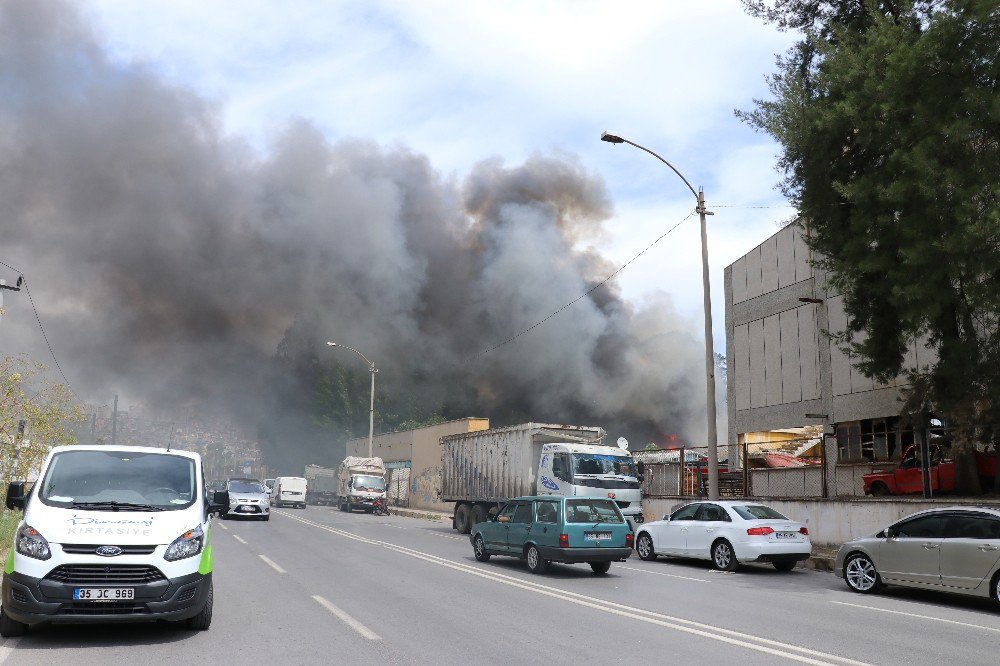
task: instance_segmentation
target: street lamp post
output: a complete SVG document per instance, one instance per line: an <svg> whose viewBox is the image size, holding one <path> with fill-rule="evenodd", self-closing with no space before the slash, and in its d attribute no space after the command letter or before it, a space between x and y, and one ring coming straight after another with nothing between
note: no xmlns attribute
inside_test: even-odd
<svg viewBox="0 0 1000 666"><path fill-rule="evenodd" d="M326 344L333 347L341 347L349 350L361 357L368 366L371 377L370 406L369 415L368 456L371 459L373 451L373 434L374 412L375 380L375 375L378 371L374 362L370 360L361 352L353 347L329 341Z"/></svg>
<svg viewBox="0 0 1000 666"><path fill-rule="evenodd" d="M649 149L612 133L603 132L600 140L611 143L626 143L647 152L670 168L687 186L696 198L696 210L700 215L704 314L705 326L705 355L707 382L706 391L709 499L718 499L718 463L715 391L715 366L708 257L706 216L714 214L706 210L703 189L695 190L686 178L671 164L661 156Z"/></svg>

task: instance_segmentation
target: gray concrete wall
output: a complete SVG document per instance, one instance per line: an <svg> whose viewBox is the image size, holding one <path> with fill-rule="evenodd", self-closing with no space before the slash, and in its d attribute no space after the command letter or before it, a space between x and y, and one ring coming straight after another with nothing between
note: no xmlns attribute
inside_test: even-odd
<svg viewBox="0 0 1000 666"><path fill-rule="evenodd" d="M925 509L955 505L981 506L988 505L1000 509L1000 502L971 502L913 499L883 499L860 498L843 500L747 500L769 506L788 517L804 524L808 527L813 545L820 547L837 547L846 542L859 537L873 535L905 516ZM647 521L660 519L663 515L671 512L674 507L692 501L690 498L647 499L643 501L644 514Z"/></svg>

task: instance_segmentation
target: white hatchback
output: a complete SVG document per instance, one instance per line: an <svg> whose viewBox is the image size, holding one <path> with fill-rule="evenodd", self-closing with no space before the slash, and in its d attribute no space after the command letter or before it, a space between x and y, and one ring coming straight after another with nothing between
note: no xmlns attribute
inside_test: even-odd
<svg viewBox="0 0 1000 666"><path fill-rule="evenodd" d="M695 501L681 506L661 520L641 525L636 534L634 547L642 560L655 560L659 555L709 559L717 570L735 571L740 564L755 562L771 563L778 571L789 571L800 561L808 559L811 555L811 544L806 526L789 519L773 509L762 504L750 501Z"/></svg>

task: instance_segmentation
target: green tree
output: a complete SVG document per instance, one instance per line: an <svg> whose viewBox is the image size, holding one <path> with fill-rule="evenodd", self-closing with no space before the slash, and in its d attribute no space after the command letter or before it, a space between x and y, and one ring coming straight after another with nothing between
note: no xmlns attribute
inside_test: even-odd
<svg viewBox="0 0 1000 666"><path fill-rule="evenodd" d="M859 358L861 371L883 382L901 373L908 342L925 334L938 351L939 361L910 375L909 406L929 408L953 427L958 491L979 492L972 443L986 434L982 426L1000 423L1000 50L1000 8L995 0L873 1L743 0L749 12L780 27L803 30L803 39L778 61L778 71L768 79L773 99L756 101L756 109L740 115L753 126L772 135L782 145L783 190L808 220L809 243L843 295L850 323L841 342Z"/></svg>
<svg viewBox="0 0 1000 666"><path fill-rule="evenodd" d="M15 476L23 479L38 469L50 447L77 443L74 426L84 420L82 408L76 404L68 387L62 384L48 382L45 378L46 366L21 356L0 358L0 477L7 483Z"/></svg>

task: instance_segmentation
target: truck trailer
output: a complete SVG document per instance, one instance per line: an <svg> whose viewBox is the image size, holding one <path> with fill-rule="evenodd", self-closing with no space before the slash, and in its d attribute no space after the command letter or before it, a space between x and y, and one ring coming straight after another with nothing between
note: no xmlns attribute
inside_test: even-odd
<svg viewBox="0 0 1000 666"><path fill-rule="evenodd" d="M485 521L491 512L516 496L553 495L613 499L631 524L643 522L640 482L631 455L623 448L605 445L606 432L600 427L527 423L518 425L441 437L442 453L441 500L454 503L453 528L466 535L474 524Z"/></svg>
<svg viewBox="0 0 1000 666"><path fill-rule="evenodd" d="M304 476L307 481L306 502L313 505L324 505L333 506L338 502L337 489L337 480L338 470L310 464L305 467Z"/></svg>

